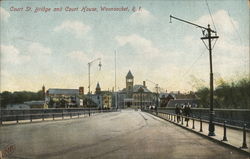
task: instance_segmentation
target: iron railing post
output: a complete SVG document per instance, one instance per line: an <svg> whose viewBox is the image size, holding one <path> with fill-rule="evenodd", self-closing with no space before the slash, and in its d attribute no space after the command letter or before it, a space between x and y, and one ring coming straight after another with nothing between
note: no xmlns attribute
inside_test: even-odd
<svg viewBox="0 0 250 159"><path fill-rule="evenodd" d="M227 140L226 131L226 121L224 121L223 128L224 126L224 131L223 140L221 141L229 141Z"/></svg>
<svg viewBox="0 0 250 159"><path fill-rule="evenodd" d="M193 117L193 125L192 129L195 129L195 121Z"/></svg>
<svg viewBox="0 0 250 159"><path fill-rule="evenodd" d="M16 115L16 123L19 123L18 115Z"/></svg>
<svg viewBox="0 0 250 159"><path fill-rule="evenodd" d="M0 114L1 112L0 116L1 114L0 121L0 125L2 125L3 120L1 111Z"/></svg>
<svg viewBox="0 0 250 159"><path fill-rule="evenodd" d="M32 122L32 114L30 114L30 122Z"/></svg>
<svg viewBox="0 0 250 159"><path fill-rule="evenodd" d="M186 127L190 126L188 124L189 120L187 116L186 115L185 121L186 119Z"/></svg>
<svg viewBox="0 0 250 159"><path fill-rule="evenodd" d="M181 115L181 125L183 125L183 115Z"/></svg>
<svg viewBox="0 0 250 159"><path fill-rule="evenodd" d="M200 132L203 132L202 125L202 119L200 117Z"/></svg>
<svg viewBox="0 0 250 159"><path fill-rule="evenodd" d="M241 148L249 148L247 147L246 138L246 124L244 124L243 131L243 143Z"/></svg>

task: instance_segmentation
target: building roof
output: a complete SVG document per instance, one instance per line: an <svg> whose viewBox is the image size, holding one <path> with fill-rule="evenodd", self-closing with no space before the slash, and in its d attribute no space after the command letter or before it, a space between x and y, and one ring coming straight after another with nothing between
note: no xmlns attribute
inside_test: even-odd
<svg viewBox="0 0 250 159"><path fill-rule="evenodd" d="M139 90L139 89L143 89L143 92L153 93L151 91L142 85L134 85L133 88L133 93L141 92ZM128 91L126 90L128 89L124 88L120 91L118 92L121 93L125 93Z"/></svg>
<svg viewBox="0 0 250 159"><path fill-rule="evenodd" d="M46 102L42 100L40 101L28 101L24 102L24 104L31 105L42 105Z"/></svg>
<svg viewBox="0 0 250 159"><path fill-rule="evenodd" d="M174 99L175 97L176 96L170 93L159 93L159 98L165 98L169 96L172 96Z"/></svg>
<svg viewBox="0 0 250 159"><path fill-rule="evenodd" d="M127 73L126 78L134 78L134 77L129 69L128 75Z"/></svg>
<svg viewBox="0 0 250 159"><path fill-rule="evenodd" d="M63 95L78 95L79 94L79 90L77 89L61 89L55 88L52 88L48 89L48 94Z"/></svg>
<svg viewBox="0 0 250 159"><path fill-rule="evenodd" d="M151 91L142 85L135 85L134 84L133 89L134 94L136 92L140 92L139 89L143 89L143 92L151 92Z"/></svg>

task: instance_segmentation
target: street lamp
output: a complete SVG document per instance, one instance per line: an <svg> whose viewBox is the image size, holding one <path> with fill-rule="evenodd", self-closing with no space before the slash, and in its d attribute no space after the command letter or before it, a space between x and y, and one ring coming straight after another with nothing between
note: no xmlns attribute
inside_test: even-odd
<svg viewBox="0 0 250 159"><path fill-rule="evenodd" d="M156 105L155 109L156 111L156 115L158 115L158 111L159 103L158 99L159 97L159 93L158 88L159 90L158 84L156 84Z"/></svg>
<svg viewBox="0 0 250 159"><path fill-rule="evenodd" d="M217 36L217 32L211 29L209 24L208 23L208 27L204 27L188 21L175 17L171 15L170 16L170 24L172 18L180 21L197 27L202 29L203 37L201 37L201 39L204 43L206 45L204 41L202 40L208 40L208 46L205 47L209 50L209 55L210 73L210 103L209 120L209 131L208 136L215 136L214 130L215 132L215 126L213 122L214 118L214 114L215 114L213 109L214 99L213 94L214 90L213 79L213 75L212 58L212 51L211 40L220 38ZM212 33L216 35L212 36Z"/></svg>

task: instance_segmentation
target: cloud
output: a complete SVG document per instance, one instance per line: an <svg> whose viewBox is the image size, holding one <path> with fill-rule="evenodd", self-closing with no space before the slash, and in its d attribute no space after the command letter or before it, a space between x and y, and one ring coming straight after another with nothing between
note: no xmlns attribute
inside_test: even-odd
<svg viewBox="0 0 250 159"><path fill-rule="evenodd" d="M217 45L217 49L226 57L230 57L234 58L241 57L245 55L249 52L249 46L245 46L237 44L232 41L229 41L225 40L223 41L218 41Z"/></svg>
<svg viewBox="0 0 250 159"><path fill-rule="evenodd" d="M154 20L155 18L149 11L143 8L135 12L130 16L130 20L133 22L143 23L147 23Z"/></svg>
<svg viewBox="0 0 250 159"><path fill-rule="evenodd" d="M66 31L71 33L74 34L75 37L79 38L81 37L91 30L91 27L78 21L73 21L67 20L65 21L60 25L54 28L54 31L58 32L61 31Z"/></svg>
<svg viewBox="0 0 250 159"><path fill-rule="evenodd" d="M151 41L140 36L136 34L130 34L132 35L124 36L116 36L115 38L119 45L122 46L126 45L127 44L131 45L139 55L144 54L145 54L146 57L154 57L158 55L159 55L160 52L158 48L154 47L152 41Z"/></svg>
<svg viewBox="0 0 250 159"><path fill-rule="evenodd" d="M249 63L249 60L247 60L249 56L249 46L243 44L240 39L236 40L235 38L239 36L236 31L241 29L240 23L236 20L231 17L227 11L223 10L220 10L212 14L219 38L213 50L213 68L214 74L219 74L223 76L223 78L227 77L232 76L237 72L245 73L250 71L247 67ZM205 47L197 36L191 35L187 35L183 40L186 48L193 52L197 52L197 57L203 52L204 56L198 59L197 63L203 64L203 66L200 65L199 70L207 64L207 68L203 68L208 70L209 63L208 56L208 52ZM211 27L214 29L212 24L210 15L205 15L198 18L194 23L207 27L207 24L211 24ZM201 73L195 73L201 77L206 77ZM216 81L219 77L214 76L214 78ZM213 39L212 44L213 45L215 41ZM208 42L206 39L206 45ZM198 46L197 43L201 43ZM192 43L189 42L192 41Z"/></svg>
<svg viewBox="0 0 250 159"><path fill-rule="evenodd" d="M30 54L34 54L42 56L46 55L50 55L52 53L51 49L44 46L40 43L36 42L31 43L28 47L28 53Z"/></svg>
<svg viewBox="0 0 250 159"><path fill-rule="evenodd" d="M1 45L1 52L2 62L6 63L6 65L11 64L22 64L31 60L32 58L33 60L35 59L43 57L47 57L46 58L52 53L50 48L47 48L42 45L43 44L37 43L31 43L27 48L27 54L24 54L20 52L20 50L13 45Z"/></svg>
<svg viewBox="0 0 250 159"><path fill-rule="evenodd" d="M227 11L223 10L219 10L213 14L212 15L217 31L223 34L230 34L234 33L235 29L238 29L239 27L239 23L231 17ZM197 20L194 22L196 23L203 26L207 26L209 23L212 28L213 28L213 23L212 23L210 15L206 15L202 16Z"/></svg>
<svg viewBox="0 0 250 159"><path fill-rule="evenodd" d="M30 57L29 56L21 55L20 52L15 46L11 45L1 45L0 49L1 51L1 55L3 62L13 64L20 64L26 62L30 60Z"/></svg>
<svg viewBox="0 0 250 159"><path fill-rule="evenodd" d="M89 59L86 54L87 53L85 53L81 51L73 51L71 52L67 55L67 56L74 60L79 60L77 61L85 62L89 61Z"/></svg>
<svg viewBox="0 0 250 159"><path fill-rule="evenodd" d="M7 12L4 8L0 7L0 20L3 21L7 21L10 16L9 12Z"/></svg>
<svg viewBox="0 0 250 159"><path fill-rule="evenodd" d="M80 51L78 50L74 50L76 51L69 52L66 56L75 61L82 62L80 63L86 64L96 59L99 59L100 58L102 63L107 63L111 60L113 60L109 58L112 58L106 54L108 53L104 53L97 51L91 51L87 53L87 52Z"/></svg>

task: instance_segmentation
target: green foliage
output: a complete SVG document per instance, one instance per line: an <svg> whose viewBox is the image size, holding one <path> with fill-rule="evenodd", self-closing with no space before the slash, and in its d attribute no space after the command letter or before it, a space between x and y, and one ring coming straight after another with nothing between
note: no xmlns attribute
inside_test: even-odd
<svg viewBox="0 0 250 159"><path fill-rule="evenodd" d="M250 82L249 78L244 78L237 81L231 82L221 82L214 91L214 106L218 108L233 108L250 109ZM208 107L209 105L209 88L203 88L199 89L196 93L196 95L199 99L202 107Z"/></svg>
<svg viewBox="0 0 250 159"><path fill-rule="evenodd" d="M7 106L9 104L18 104L22 103L26 101L38 100L42 100L43 98L43 92L41 91L35 92L23 91L15 92L11 93L13 92L3 91L5 92L0 93L1 99L0 97L1 101L1 107L3 108Z"/></svg>
<svg viewBox="0 0 250 159"><path fill-rule="evenodd" d="M209 107L209 89L205 87L201 88L200 87L196 93L195 93L198 98L199 98L200 102L201 103L199 103L201 107Z"/></svg>

